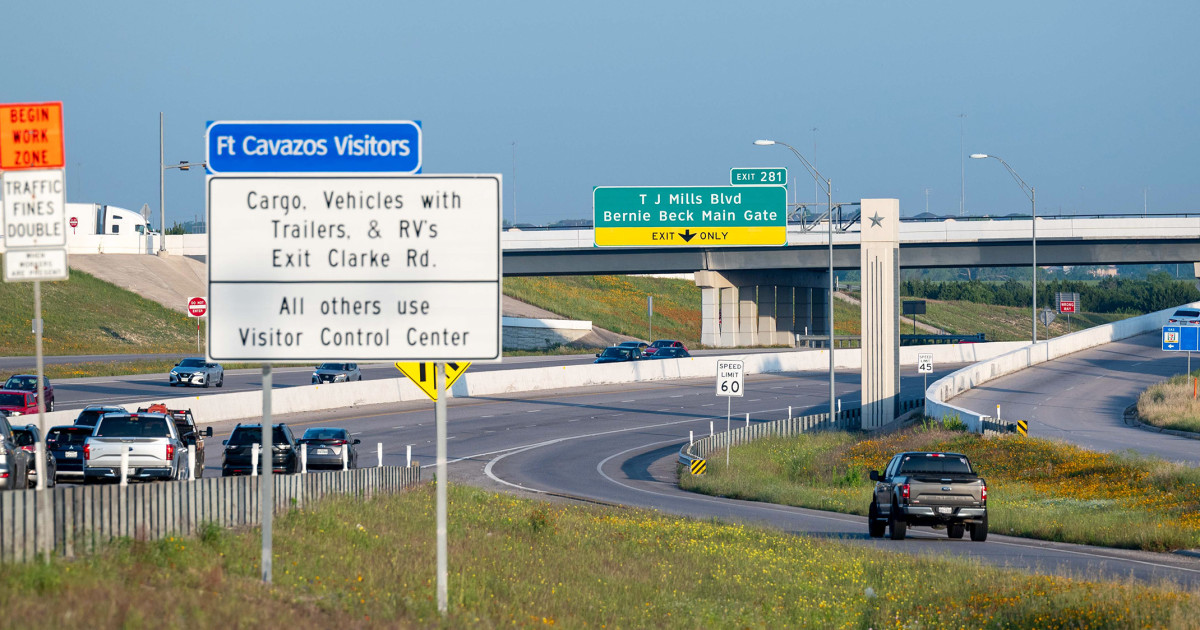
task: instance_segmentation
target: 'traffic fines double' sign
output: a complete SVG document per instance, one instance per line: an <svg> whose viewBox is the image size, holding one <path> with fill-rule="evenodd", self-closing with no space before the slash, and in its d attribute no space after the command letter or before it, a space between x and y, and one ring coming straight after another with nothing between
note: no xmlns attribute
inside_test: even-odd
<svg viewBox="0 0 1200 630"><path fill-rule="evenodd" d="M740 360L718 360L717 368L716 395L720 396L739 397L743 396L744 384L744 362Z"/></svg>
<svg viewBox="0 0 1200 630"><path fill-rule="evenodd" d="M717 246L784 246L787 241L787 227L786 188L775 186L701 187L597 187L593 189L594 237L596 246L712 247Z"/></svg>

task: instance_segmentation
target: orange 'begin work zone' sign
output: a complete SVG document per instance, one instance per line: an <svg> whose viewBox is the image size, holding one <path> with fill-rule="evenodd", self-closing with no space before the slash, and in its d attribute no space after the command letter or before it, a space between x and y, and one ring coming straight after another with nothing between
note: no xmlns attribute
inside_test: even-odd
<svg viewBox="0 0 1200 630"><path fill-rule="evenodd" d="M45 169L61 168L65 166L64 153L62 103L57 102L41 103L0 104L0 170Z"/></svg>

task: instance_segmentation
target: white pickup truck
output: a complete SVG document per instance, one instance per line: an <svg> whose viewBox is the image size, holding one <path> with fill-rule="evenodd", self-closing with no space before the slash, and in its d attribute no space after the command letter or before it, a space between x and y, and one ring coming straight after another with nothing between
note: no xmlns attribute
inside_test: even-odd
<svg viewBox="0 0 1200 630"><path fill-rule="evenodd" d="M189 476L187 446L180 438L174 422L163 413L109 413L101 417L93 433L84 443L84 483L92 483L102 480L120 480L122 452L128 452L128 479L185 479Z"/></svg>

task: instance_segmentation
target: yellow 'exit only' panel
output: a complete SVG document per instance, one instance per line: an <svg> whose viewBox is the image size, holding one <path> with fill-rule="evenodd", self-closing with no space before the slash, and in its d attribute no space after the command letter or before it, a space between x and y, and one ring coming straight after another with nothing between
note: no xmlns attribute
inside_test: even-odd
<svg viewBox="0 0 1200 630"><path fill-rule="evenodd" d="M632 227L617 228L613 227L595 227L594 237L596 246L639 246L662 247L735 246L782 246L787 244L787 226L729 226L725 227L694 228Z"/></svg>

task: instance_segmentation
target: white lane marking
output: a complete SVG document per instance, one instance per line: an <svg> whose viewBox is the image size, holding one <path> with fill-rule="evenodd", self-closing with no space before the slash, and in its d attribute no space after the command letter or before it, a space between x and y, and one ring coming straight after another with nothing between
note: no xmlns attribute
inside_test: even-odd
<svg viewBox="0 0 1200 630"><path fill-rule="evenodd" d="M630 403L635 401L633 400L624 400L619 402L623 403Z"/></svg>
<svg viewBox="0 0 1200 630"><path fill-rule="evenodd" d="M492 473L494 464L507 456L521 452L568 441L643 430L677 425L692 422L718 419L714 417L704 417L685 420L679 420L651 425L611 430L582 435L559 438L536 443L469 456L449 461L448 463L453 463L464 460L492 455L497 455L486 464L484 468L485 475L498 482L509 486L544 494L544 491L525 487L501 479ZM669 440L673 442L682 442L682 440ZM437 464L422 466L428 468Z"/></svg>
<svg viewBox="0 0 1200 630"><path fill-rule="evenodd" d="M481 418L491 418L494 416L490 415L483 415L485 416L481 416Z"/></svg>
<svg viewBox="0 0 1200 630"><path fill-rule="evenodd" d="M526 413L536 413L542 411L540 410L534 409L536 410L527 410Z"/></svg>
<svg viewBox="0 0 1200 630"><path fill-rule="evenodd" d="M683 395L671 395L668 397L675 398L683 397Z"/></svg>
<svg viewBox="0 0 1200 630"><path fill-rule="evenodd" d="M716 403L712 403L708 404L700 405L703 407L708 407L716 405L714 404Z"/></svg>

